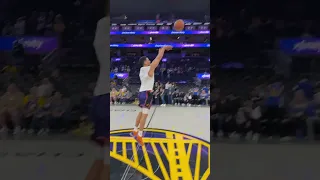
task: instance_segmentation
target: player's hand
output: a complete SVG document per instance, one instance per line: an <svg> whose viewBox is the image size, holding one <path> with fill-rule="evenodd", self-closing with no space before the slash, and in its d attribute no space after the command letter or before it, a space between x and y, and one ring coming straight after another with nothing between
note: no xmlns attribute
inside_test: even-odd
<svg viewBox="0 0 320 180"><path fill-rule="evenodd" d="M167 46L162 47L167 51L173 50L172 49L173 47L169 45Z"/></svg>

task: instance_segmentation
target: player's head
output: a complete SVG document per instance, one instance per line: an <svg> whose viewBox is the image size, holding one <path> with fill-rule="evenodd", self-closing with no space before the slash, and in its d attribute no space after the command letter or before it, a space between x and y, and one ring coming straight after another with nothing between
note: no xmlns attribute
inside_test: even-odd
<svg viewBox="0 0 320 180"><path fill-rule="evenodd" d="M148 66L152 63L151 62L148 57L144 56L142 56L139 60L139 65L140 63L141 67Z"/></svg>

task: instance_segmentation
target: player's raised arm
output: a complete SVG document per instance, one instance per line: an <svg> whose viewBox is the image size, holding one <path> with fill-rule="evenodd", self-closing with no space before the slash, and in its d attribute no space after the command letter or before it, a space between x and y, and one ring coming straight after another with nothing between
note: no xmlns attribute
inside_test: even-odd
<svg viewBox="0 0 320 180"><path fill-rule="evenodd" d="M162 59L165 51L168 51L172 49L172 46L165 46L161 48L160 48L158 52L158 54L155 59L154 59L150 65L150 69L148 73L148 76L151 77L154 75L154 72L157 67Z"/></svg>

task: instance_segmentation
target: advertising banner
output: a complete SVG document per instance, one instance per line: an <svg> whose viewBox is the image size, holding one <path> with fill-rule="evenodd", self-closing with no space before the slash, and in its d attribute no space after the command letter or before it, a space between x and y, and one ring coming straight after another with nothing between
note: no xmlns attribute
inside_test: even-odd
<svg viewBox="0 0 320 180"><path fill-rule="evenodd" d="M198 79L206 79L204 80L210 79L210 74L206 73L198 73L197 76Z"/></svg>
<svg viewBox="0 0 320 180"><path fill-rule="evenodd" d="M172 44L168 43L170 44L110 44L110 47L113 48L158 48L168 45L174 46L172 47L176 48L209 48L210 46L210 44L208 43L201 43L191 44L187 44L171 43Z"/></svg>
<svg viewBox="0 0 320 180"><path fill-rule="evenodd" d="M27 53L38 54L47 53L52 51L58 47L58 41L56 37L31 37L33 36L27 37L13 37L9 36L11 37L0 37L0 51L11 51L15 42L19 42L20 43L24 46L26 54Z"/></svg>
<svg viewBox="0 0 320 180"><path fill-rule="evenodd" d="M279 46L281 50L285 53L295 55L320 55L320 38L294 38L292 39L283 39L279 41Z"/></svg>
<svg viewBox="0 0 320 180"><path fill-rule="evenodd" d="M162 31L112 31L111 30L110 35L174 35L197 34L210 34L210 31L192 31L194 30L180 31L164 30Z"/></svg>
<svg viewBox="0 0 320 180"><path fill-rule="evenodd" d="M128 73L110 73L110 78L112 79L116 76L120 79L124 79L128 78L129 74L128 76Z"/></svg>

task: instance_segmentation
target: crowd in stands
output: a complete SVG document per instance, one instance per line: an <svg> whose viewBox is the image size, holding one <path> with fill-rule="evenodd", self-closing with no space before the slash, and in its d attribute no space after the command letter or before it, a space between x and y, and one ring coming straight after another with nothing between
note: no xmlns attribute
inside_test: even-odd
<svg viewBox="0 0 320 180"><path fill-rule="evenodd" d="M208 82L205 80L201 80L196 77L196 73L205 73L209 71L209 63L208 58L202 57L186 57L184 58L168 58L159 65L155 73L155 77L158 81L155 83L153 92L154 100L153 104L164 106L168 104L186 106L200 106L209 104L210 91L208 89ZM140 67L136 65L135 57L123 57L121 60L113 61L111 65L111 72L118 73L128 73L129 77L123 80L117 78L113 79L111 94L111 104L128 104L137 103L136 95L138 94L138 87L140 83L139 72ZM206 83L207 87L205 87Z"/></svg>
<svg viewBox="0 0 320 180"><path fill-rule="evenodd" d="M88 113L92 90L92 86L86 90L82 88L85 93L74 94L64 83L58 70L55 70L50 77L45 77L39 81L32 82L32 78L28 80L27 84L17 83L18 81L9 84L0 100L0 105L1 109L0 116L1 136L6 136L9 131L13 130L12 134L19 136L23 133L42 135L48 134L50 130L52 133L68 131L77 127L79 124L88 120ZM77 103L74 99L76 98L79 99Z"/></svg>
<svg viewBox="0 0 320 180"><path fill-rule="evenodd" d="M212 135L216 138L246 139L252 141L257 141L263 139L291 140L304 139L315 140L319 131L318 97L319 83L319 76L317 70L319 65L317 56L291 56L282 52L278 45L281 38L294 38L319 37L319 20L314 18L312 5L301 2L286 1L280 2L261 1L257 4L247 1L239 3L234 1L234 6L230 7L228 2L216 2L214 12L212 20L212 36L215 43L215 48L211 48L211 56L215 57L212 68L213 73L211 98L213 102L211 106L211 125ZM234 69L224 69L225 64L232 65ZM236 62L240 66L233 66Z"/></svg>
<svg viewBox="0 0 320 180"><path fill-rule="evenodd" d="M186 56L188 57L165 58L157 68L155 72L156 79L163 81L167 80L176 82L183 81L193 82L195 77L197 73L210 73L210 68L209 64L208 57L200 57ZM140 66L136 65L139 55L134 57L122 57L120 61L113 61L111 65L111 72L118 73L129 73L130 77L130 82L135 83L139 83L140 80L138 79ZM151 60L154 55L150 55Z"/></svg>
<svg viewBox="0 0 320 180"><path fill-rule="evenodd" d="M153 104L155 105L166 106L167 104L177 106L208 106L210 99L210 92L209 88L203 85L198 86L194 85L186 84L178 84L174 82L169 81L165 83L161 83L160 81L157 81L154 86L153 97ZM138 100L137 96L138 92L138 85L134 84L129 84L128 88L125 86L119 86L113 85L110 95L110 105L125 104L138 104Z"/></svg>
<svg viewBox="0 0 320 180"><path fill-rule="evenodd" d="M45 54L29 54L23 51L23 46L21 53L16 53L15 45L12 51L4 51L0 52L0 65L1 69L0 76L0 130L1 134L0 139L5 137L9 134L19 137L24 134L35 135L45 135L49 133L53 133L68 132L79 127L83 124L89 124L89 120L88 116L92 93L98 73L97 69L91 67L84 69L65 67L60 63L60 59L81 59L73 55L76 54L86 60L83 64L97 64L95 59L92 44L97 21L104 16L104 7L102 14L97 11L91 10L101 8L94 5L95 1L78 0L67 2L63 1L45 2L34 0L34 7L30 7L30 1L26 2L18 0L14 0L6 4L6 10L1 11L0 22L1 36L11 36L15 37L28 36L53 36L59 38L59 51L54 52L57 58L49 59L58 63L45 64L44 58L53 53ZM86 54L78 53L79 46L73 46L81 41L81 48L87 48ZM23 60L19 64L15 63L18 59ZM66 55L60 52L68 52ZM14 6L14 4L19 4L19 6ZM51 68L47 68L48 64Z"/></svg>
<svg viewBox="0 0 320 180"><path fill-rule="evenodd" d="M37 13L39 12L34 11L29 17L20 17L14 22L7 21L4 26L2 30L2 36L21 36L25 35L44 36L53 36L57 34L58 33L62 33L65 28L63 18L61 14L55 14L55 12L51 11L47 13L43 12Z"/></svg>
<svg viewBox="0 0 320 180"><path fill-rule="evenodd" d="M217 81L212 90L211 99L211 129L214 137L219 138L228 138L235 139L244 138L251 141L258 141L261 137L271 139L275 138L284 141L299 139L307 139L312 140L316 139L319 132L319 83L317 80L304 78L299 76L289 81L281 77L275 76L265 77L267 76L254 77L249 74L238 73L223 72L229 75L228 79L217 77L223 79L224 83ZM237 83L227 87L232 81ZM234 87L242 88L235 91Z"/></svg>

